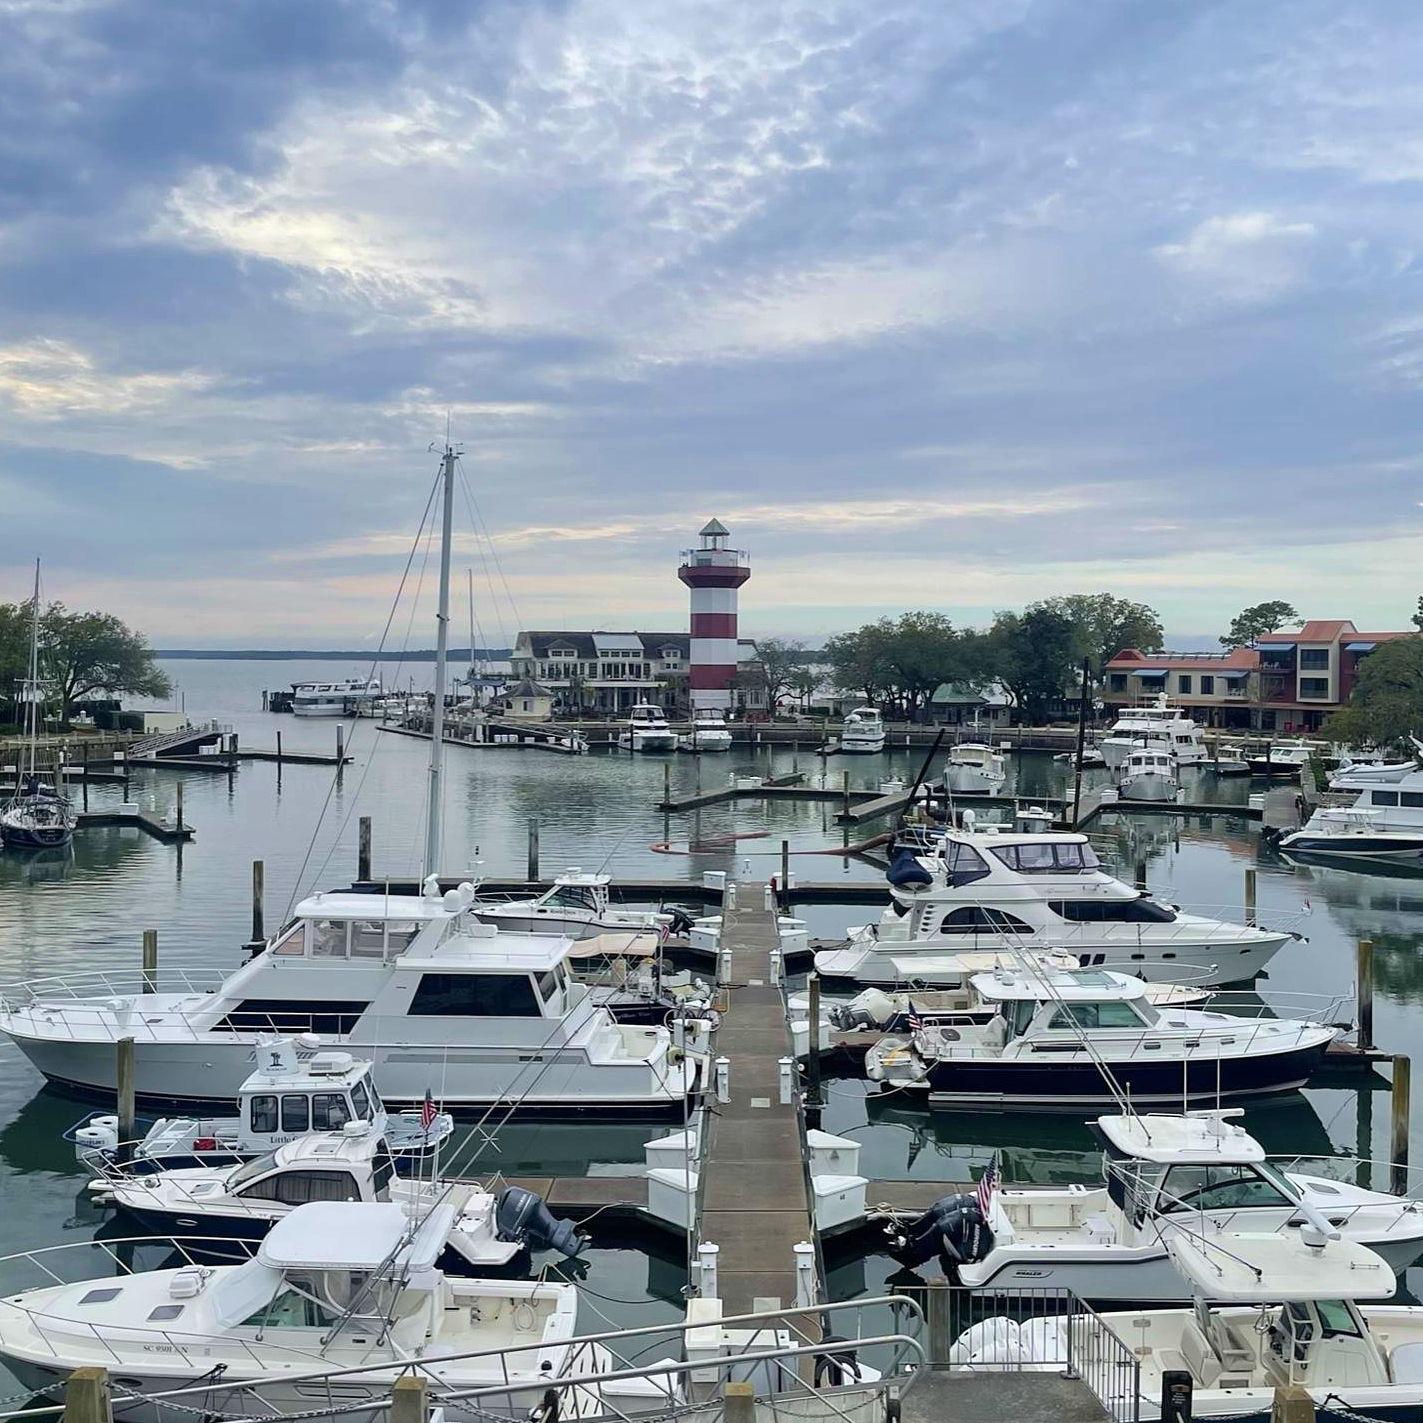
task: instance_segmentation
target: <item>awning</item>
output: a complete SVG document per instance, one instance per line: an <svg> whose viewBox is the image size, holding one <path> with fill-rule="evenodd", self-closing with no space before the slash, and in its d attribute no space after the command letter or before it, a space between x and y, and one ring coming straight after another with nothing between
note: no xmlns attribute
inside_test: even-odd
<svg viewBox="0 0 1423 1423"><path fill-rule="evenodd" d="M1378 644L1371 642L1353 642L1345 645L1345 650L1349 652L1366 652L1374 650Z"/></svg>
<svg viewBox="0 0 1423 1423"><path fill-rule="evenodd" d="M1258 649L1261 652L1284 651L1294 650L1296 646L1296 642L1279 642L1271 641L1271 642L1259 644Z"/></svg>
<svg viewBox="0 0 1423 1423"><path fill-rule="evenodd" d="M1167 673L1167 669L1158 669L1142 668L1133 670L1131 675L1142 677L1164 677Z"/></svg>
<svg viewBox="0 0 1423 1423"><path fill-rule="evenodd" d="M1237 679L1249 677L1249 669L1225 669L1214 674L1226 679Z"/></svg>

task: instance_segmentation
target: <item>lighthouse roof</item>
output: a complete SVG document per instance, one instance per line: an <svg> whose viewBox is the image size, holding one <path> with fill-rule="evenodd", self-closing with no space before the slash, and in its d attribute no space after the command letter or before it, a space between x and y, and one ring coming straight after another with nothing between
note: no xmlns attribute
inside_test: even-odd
<svg viewBox="0 0 1423 1423"><path fill-rule="evenodd" d="M729 531L716 518L712 518L700 531L700 537L729 536Z"/></svg>

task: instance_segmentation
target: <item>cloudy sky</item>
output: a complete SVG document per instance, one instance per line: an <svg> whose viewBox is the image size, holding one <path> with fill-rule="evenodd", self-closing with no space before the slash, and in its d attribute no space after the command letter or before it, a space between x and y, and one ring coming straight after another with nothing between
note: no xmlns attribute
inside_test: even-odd
<svg viewBox="0 0 1423 1423"><path fill-rule="evenodd" d="M459 561L476 563L484 627L685 624L675 555L713 513L753 555L742 627L814 637L902 607L937 607L966 622L1050 593L1104 589L1152 602L1179 641L1217 632L1241 604L1271 595L1372 628L1404 626L1423 585L1423 11L1411 0L973 0L487 0L229 0L0 0L0 597L24 596L27 559L43 554L50 595L119 612L165 646L362 645L377 637L426 498L447 413L495 553L467 531Z"/></svg>

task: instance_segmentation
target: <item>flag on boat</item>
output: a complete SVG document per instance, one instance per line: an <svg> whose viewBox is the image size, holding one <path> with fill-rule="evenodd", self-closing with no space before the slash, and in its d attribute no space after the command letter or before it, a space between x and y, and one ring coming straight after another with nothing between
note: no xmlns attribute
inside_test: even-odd
<svg viewBox="0 0 1423 1423"><path fill-rule="evenodd" d="M430 1091L428 1087L422 1104L420 1117L422 1132L428 1133L437 1116L437 1110Z"/></svg>
<svg viewBox="0 0 1423 1423"><path fill-rule="evenodd" d="M996 1151L977 1182L976 1197L980 1214L987 1219L992 1201L1000 1183L999 1155Z"/></svg>
<svg viewBox="0 0 1423 1423"><path fill-rule="evenodd" d="M923 1020L910 999L908 1004L906 1020L909 1031L915 1035L923 1029Z"/></svg>

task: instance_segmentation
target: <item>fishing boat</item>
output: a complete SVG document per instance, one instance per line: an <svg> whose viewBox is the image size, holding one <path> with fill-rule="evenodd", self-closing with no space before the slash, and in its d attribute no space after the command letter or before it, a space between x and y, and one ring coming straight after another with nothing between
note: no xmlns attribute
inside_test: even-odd
<svg viewBox="0 0 1423 1423"><path fill-rule="evenodd" d="M22 684L21 695L24 705L24 741L15 789L9 800L0 806L0 840L7 849L52 849L69 845L79 822L70 801L56 790L43 785L37 770L37 746L42 703L42 691L39 674L40 564L37 558L31 608L28 674Z"/></svg>
<svg viewBox="0 0 1423 1423"><path fill-rule="evenodd" d="M839 749L842 754L876 754L883 751L886 743L886 731L882 717L878 709L870 706L862 706L851 711L843 719L839 741Z"/></svg>
<svg viewBox="0 0 1423 1423"><path fill-rule="evenodd" d="M112 1399L115 1417L145 1419L170 1416L151 1395L188 1387L204 1415L248 1416L252 1411L298 1414L340 1399L341 1417L364 1423L386 1418L392 1385L418 1360L433 1402L459 1423L484 1423L490 1416L522 1419L549 1389L606 1368L609 1356L597 1346L572 1347L578 1300L571 1284L450 1278L437 1266L456 1218L452 1205L437 1206L416 1223L400 1205L383 1203L322 1202L300 1205L276 1224L244 1263L212 1266L198 1263L116 1275L93 1278L10 1293L0 1303L0 1357L26 1388L59 1391L71 1371L99 1365L123 1383ZM7 1263L38 1262L56 1279L61 1254L83 1246L13 1257ZM578 1417L578 1398L597 1399L597 1384L568 1389L562 1411ZM461 1401L462 1392L481 1390L477 1403ZM171 1246L183 1258L182 1241Z"/></svg>
<svg viewBox="0 0 1423 1423"><path fill-rule="evenodd" d="M1307 1174L1272 1163L1257 1140L1232 1120L1243 1114L1236 1108L1182 1115L1118 1113L1098 1117L1095 1126L1105 1145L1100 1180L1017 1188L991 1179L983 1231L972 1236L955 1226L975 1220L963 1198L945 1197L916 1221L891 1230L895 1255L911 1267L937 1256L949 1262L955 1283L983 1293L1023 1288L1068 1290L1083 1300L1187 1302L1191 1286L1171 1262L1165 1243L1171 1229L1184 1223L1227 1244L1231 1232L1287 1232L1320 1219L1344 1238L1369 1247L1400 1274L1423 1254L1423 1203L1368 1189L1342 1179Z"/></svg>
<svg viewBox="0 0 1423 1423"><path fill-rule="evenodd" d="M672 732L662 709L648 702L639 702L630 707L628 723L617 739L622 748L637 752L657 752L672 751L677 748L677 735Z"/></svg>
<svg viewBox="0 0 1423 1423"><path fill-rule="evenodd" d="M944 829L932 855L901 851L888 868L890 903L876 922L851 929L844 945L818 951L814 964L819 975L881 986L944 986L942 959L964 952L1067 951L1083 966L1115 969L1151 980L1201 986L1253 979L1290 936L1286 932L1188 913L1105 873L1086 835L1073 832L999 832L975 825L971 830Z"/></svg>
<svg viewBox="0 0 1423 1423"><path fill-rule="evenodd" d="M1138 802L1175 802L1178 789L1178 770L1176 758L1171 752L1149 745L1132 751L1118 772L1118 793L1121 799Z"/></svg>
<svg viewBox="0 0 1423 1423"><path fill-rule="evenodd" d="M678 747L682 751L711 753L729 751L732 745L732 735L721 708L703 708L695 710L690 732L678 737Z"/></svg>
<svg viewBox="0 0 1423 1423"><path fill-rule="evenodd" d="M1341 1029L1312 1021L1264 1018L1151 1005L1141 980L1102 970L1065 971L1034 966L977 975L970 982L975 997L992 1015L949 1028L927 1023L905 1037L886 1036L867 1051L866 1075L884 1089L924 1093L931 1104L964 1110L1046 1107L1065 1110L1115 1103L1124 1092L1135 1104L1210 1103L1238 1096L1287 1090L1304 1085Z"/></svg>
<svg viewBox="0 0 1423 1423"><path fill-rule="evenodd" d="M957 795L992 795L1001 790L1006 781L1006 763L1002 753L985 744L964 742L951 748L943 775L944 790Z"/></svg>

